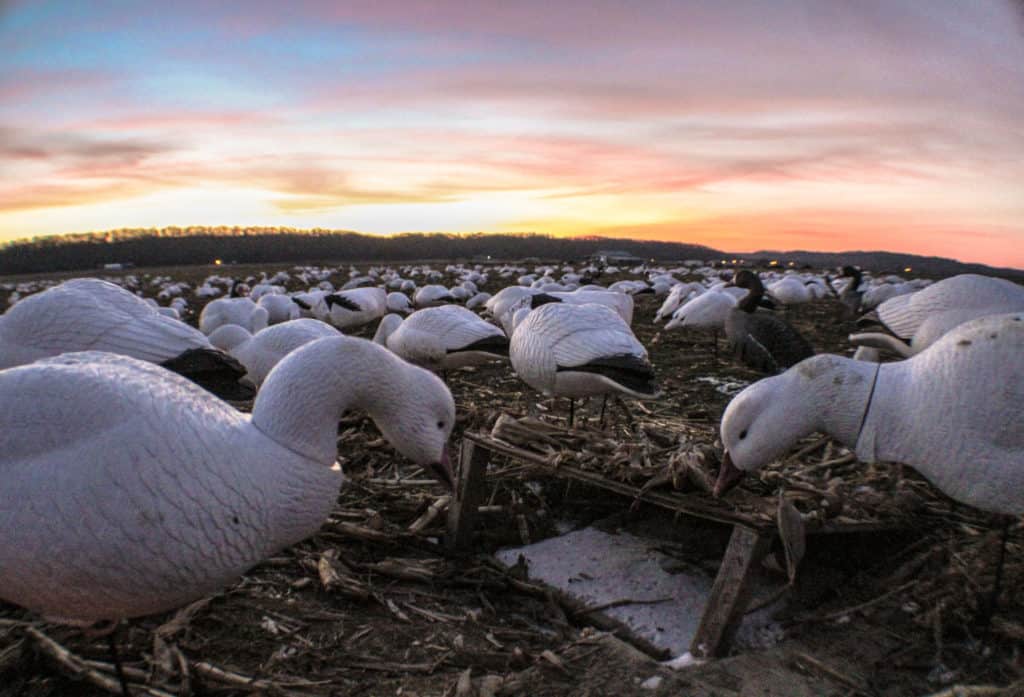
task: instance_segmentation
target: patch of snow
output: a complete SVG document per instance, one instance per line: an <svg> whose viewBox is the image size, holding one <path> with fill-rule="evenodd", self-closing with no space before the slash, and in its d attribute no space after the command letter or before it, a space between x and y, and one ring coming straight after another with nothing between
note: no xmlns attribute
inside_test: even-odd
<svg viewBox="0 0 1024 697"><path fill-rule="evenodd" d="M701 376L694 379L699 382L703 382L714 386L716 392L729 396L734 396L748 386L750 382L742 380L733 380L711 376Z"/></svg>

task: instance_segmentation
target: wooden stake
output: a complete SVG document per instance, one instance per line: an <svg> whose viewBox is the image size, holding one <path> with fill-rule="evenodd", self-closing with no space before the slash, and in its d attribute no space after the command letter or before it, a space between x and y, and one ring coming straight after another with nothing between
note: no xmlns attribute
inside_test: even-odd
<svg viewBox="0 0 1024 697"><path fill-rule="evenodd" d="M717 657L725 654L742 618L749 597L752 573L758 563L769 550L772 538L770 534L765 534L749 528L737 525L733 529L729 544L707 602L701 621L691 645L691 654L701 658Z"/></svg>
<svg viewBox="0 0 1024 697"><path fill-rule="evenodd" d="M478 508L484 499L485 489L485 475L489 457L486 449L478 446L472 440L464 439L461 444L459 463L459 470L455 494L449 506L446 541L446 545L450 550L457 551L465 550L471 541L474 524L478 515Z"/></svg>

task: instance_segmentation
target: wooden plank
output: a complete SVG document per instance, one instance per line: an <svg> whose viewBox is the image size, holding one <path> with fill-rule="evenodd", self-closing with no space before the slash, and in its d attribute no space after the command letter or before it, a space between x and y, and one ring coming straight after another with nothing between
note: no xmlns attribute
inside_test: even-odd
<svg viewBox="0 0 1024 697"><path fill-rule="evenodd" d="M634 485L609 479L600 474L567 464L557 464L548 456L522 449L494 439L484 434L466 433L464 437L496 453L537 466L544 475L573 479L680 513L716 522L768 530L775 528L775 497L761 497L737 490L726 499L716 500L705 494L688 494L655 490L645 491ZM807 520L807 534L828 534L893 530L908 526L912 522L908 517L857 521L817 520ZM761 516L736 509L737 502L749 507L763 507Z"/></svg>
<svg viewBox="0 0 1024 697"><path fill-rule="evenodd" d="M746 608L751 589L752 571L769 550L773 535L740 526L735 526L727 549L690 649L694 656L706 658L725 655Z"/></svg>
<svg viewBox="0 0 1024 697"><path fill-rule="evenodd" d="M477 446L473 439L462 439L459 461L459 470L454 497L449 506L447 524L446 546L452 551L461 551L467 549L471 540L475 522L478 516L478 508L485 498L485 477L488 460L488 454L485 448Z"/></svg>

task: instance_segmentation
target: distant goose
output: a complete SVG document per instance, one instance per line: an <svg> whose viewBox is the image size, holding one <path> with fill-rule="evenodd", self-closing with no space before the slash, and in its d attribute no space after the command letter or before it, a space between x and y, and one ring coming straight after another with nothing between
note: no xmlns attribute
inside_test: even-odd
<svg viewBox="0 0 1024 697"><path fill-rule="evenodd" d="M665 318L673 315L680 306L697 295L701 294L706 290L698 283L678 283L672 287L665 300L656 313L653 322L659 322Z"/></svg>
<svg viewBox="0 0 1024 697"><path fill-rule="evenodd" d="M238 325L224 325L213 332L209 338L214 346L225 351L242 363L246 370L245 380L257 387L261 385L275 365L287 355L301 346L321 338L342 336L339 330L324 322L309 318L301 318L273 325L253 335Z"/></svg>
<svg viewBox="0 0 1024 697"><path fill-rule="evenodd" d="M416 290L413 300L414 304L417 308L421 308L432 307L448 303L455 302L455 299L446 287L439 285L426 285Z"/></svg>
<svg viewBox="0 0 1024 697"><path fill-rule="evenodd" d="M268 325L274 325L291 320L299 318L301 310L300 306L290 296L273 293L266 293L261 296L257 302L258 306L267 311L268 317L267 321Z"/></svg>
<svg viewBox="0 0 1024 697"><path fill-rule="evenodd" d="M237 384L245 371L238 361L216 349L202 333L178 320L165 316L145 301L117 285L97 279L84 278L71 280L23 299L0 317L0 368L8 368L69 352L92 350L105 351L159 364L195 381L207 389L229 399L246 399L252 396L251 390Z"/></svg>
<svg viewBox="0 0 1024 697"><path fill-rule="evenodd" d="M432 370L447 370L508 358L509 341L500 328L485 321L471 311L455 304L418 310L403 320L400 316L392 314L384 317L374 338L374 342L385 345L399 356L413 363Z"/></svg>
<svg viewBox="0 0 1024 697"><path fill-rule="evenodd" d="M970 274L963 274L942 280L914 293L891 298L877 307L876 313L881 323L896 336L908 340L913 337L925 320L936 313L951 311L975 311L977 316L999 313L1024 311L1024 286L999 278Z"/></svg>
<svg viewBox="0 0 1024 697"><path fill-rule="evenodd" d="M404 293L395 291L388 293L386 297L387 311L393 313L401 312L407 314L413 311L412 303L408 296Z"/></svg>
<svg viewBox="0 0 1024 697"><path fill-rule="evenodd" d="M839 299L844 307L844 312L847 319L856 317L860 312L861 303L864 295L864 291L862 287L863 280L863 275L860 269L848 265L841 268L841 277L845 277L850 279L839 294Z"/></svg>
<svg viewBox="0 0 1024 697"><path fill-rule="evenodd" d="M477 310L478 308L485 307L486 303L492 297L490 293L482 292L478 292L466 301L465 307L470 310Z"/></svg>
<svg viewBox="0 0 1024 697"><path fill-rule="evenodd" d="M544 394L576 398L617 392L640 398L655 398L659 393L646 350L620 316L613 310L603 305L550 303L528 312L522 308L510 342L509 355L513 368L523 381Z"/></svg>
<svg viewBox="0 0 1024 697"><path fill-rule="evenodd" d="M718 333L724 329L726 319L731 311L736 307L737 301L732 294L719 291L708 291L693 298L677 309L670 320L665 326L666 331L672 330L678 327L701 329L710 329L712 333L714 356L718 357Z"/></svg>
<svg viewBox="0 0 1024 697"><path fill-rule="evenodd" d="M727 314L724 326L726 335L734 353L744 364L760 372L772 374L779 372L814 354L813 348L790 324L771 314L755 312L765 291L757 274L743 268L736 274L735 286L747 289L747 294Z"/></svg>
<svg viewBox="0 0 1024 697"><path fill-rule="evenodd" d="M1020 417L1024 405L1024 313L987 316L956 327L929 348L904 361L881 364L858 361L832 355L814 356L776 377L764 379L743 390L727 407L721 423L722 441L727 454L716 490L720 494L745 471L753 471L785 454L802 436L822 430L854 450L861 462L892 461L913 466L949 497L987 511L1011 515L1024 514L1024 434Z"/></svg>
<svg viewBox="0 0 1024 697"><path fill-rule="evenodd" d="M323 298L329 313L326 320L336 327L343 329L363 325L382 317L387 312L387 292L382 288L372 287L364 287L345 290L323 296Z"/></svg>
<svg viewBox="0 0 1024 697"><path fill-rule="evenodd" d="M802 304L810 301L813 297L804 280L798 277L792 276L787 276L769 285L766 290L774 298L784 305L789 305Z"/></svg>
<svg viewBox="0 0 1024 697"><path fill-rule="evenodd" d="M0 512L0 598L63 622L82 625L163 612L222 589L260 560L314 533L334 507L343 477L335 463L338 419L349 408L366 410L395 449L450 482L446 444L456 415L451 395L438 378L361 339L338 337L318 340L292 353L273 370L257 398L251 418L167 371L131 358L96 352L72 354L0 372L0 474L4 483L4 504Z"/></svg>
<svg viewBox="0 0 1024 697"><path fill-rule="evenodd" d="M203 308L199 320L199 328L202 333L208 336L217 328L226 324L236 324L251 332L256 332L268 326L269 315L266 309L257 305L254 301L247 297L215 298Z"/></svg>

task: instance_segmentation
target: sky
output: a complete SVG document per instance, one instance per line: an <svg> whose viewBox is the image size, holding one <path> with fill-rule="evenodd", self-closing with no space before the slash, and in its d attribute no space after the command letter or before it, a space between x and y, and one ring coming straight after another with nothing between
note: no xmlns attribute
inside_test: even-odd
<svg viewBox="0 0 1024 697"><path fill-rule="evenodd" d="M178 1L169 3L0 0L0 241L43 234L176 225L273 225L346 229L370 233L509 231L683 241L739 252L764 249L891 250L1024 268L1024 3L1020 0L706 0L517 0Z"/></svg>

